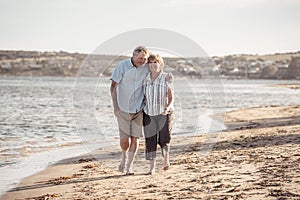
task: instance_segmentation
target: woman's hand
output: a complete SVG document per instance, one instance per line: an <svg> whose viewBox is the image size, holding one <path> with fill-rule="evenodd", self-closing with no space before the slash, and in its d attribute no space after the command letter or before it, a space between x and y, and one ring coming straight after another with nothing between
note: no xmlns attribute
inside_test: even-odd
<svg viewBox="0 0 300 200"><path fill-rule="evenodd" d="M167 115L169 113L170 109L170 108L171 107L167 106L162 114L163 115Z"/></svg>

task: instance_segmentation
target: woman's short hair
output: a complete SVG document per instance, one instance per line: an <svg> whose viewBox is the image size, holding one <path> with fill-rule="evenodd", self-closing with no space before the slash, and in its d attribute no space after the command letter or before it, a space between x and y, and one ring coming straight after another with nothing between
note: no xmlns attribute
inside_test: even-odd
<svg viewBox="0 0 300 200"><path fill-rule="evenodd" d="M158 54L153 54L151 53L148 58L148 64L150 60L151 61L156 61L162 66L160 67L164 67L164 62L162 57Z"/></svg>

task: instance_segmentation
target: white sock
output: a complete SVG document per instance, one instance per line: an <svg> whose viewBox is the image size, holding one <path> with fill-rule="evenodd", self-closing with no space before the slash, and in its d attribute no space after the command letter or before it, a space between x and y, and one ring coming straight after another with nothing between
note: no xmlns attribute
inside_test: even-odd
<svg viewBox="0 0 300 200"><path fill-rule="evenodd" d="M127 159L126 169L128 173L133 173L133 164L136 153L128 152L128 161Z"/></svg>
<svg viewBox="0 0 300 200"><path fill-rule="evenodd" d="M125 165L127 158L127 151L126 150L122 150L121 159L121 164L124 165Z"/></svg>
<svg viewBox="0 0 300 200"><path fill-rule="evenodd" d="M124 172L125 168L125 166L127 158L127 151L126 150L122 150L121 159L119 167L119 171L122 172Z"/></svg>

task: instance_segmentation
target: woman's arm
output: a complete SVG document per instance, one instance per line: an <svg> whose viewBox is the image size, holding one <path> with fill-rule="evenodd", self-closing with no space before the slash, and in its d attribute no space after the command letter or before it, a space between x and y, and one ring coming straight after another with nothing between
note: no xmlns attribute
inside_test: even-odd
<svg viewBox="0 0 300 200"><path fill-rule="evenodd" d="M169 112L172 104L174 100L174 93L172 89L170 88L168 88L167 99L168 97L168 102L164 112L161 114L166 115L169 113Z"/></svg>

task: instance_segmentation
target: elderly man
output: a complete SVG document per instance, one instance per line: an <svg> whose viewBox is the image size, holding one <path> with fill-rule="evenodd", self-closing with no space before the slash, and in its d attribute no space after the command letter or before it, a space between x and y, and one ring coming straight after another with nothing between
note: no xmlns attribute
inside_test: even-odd
<svg viewBox="0 0 300 200"><path fill-rule="evenodd" d="M142 125L143 115L142 111L143 105L143 99L144 97L142 84L149 70L145 63L146 63L149 52L145 47L139 46L134 49L132 57L121 61L117 64L111 76L112 81L110 90L114 108L114 113L117 118L119 128L120 142L122 153L119 169L120 172L126 172L126 175L134 175L133 166L134 159L138 149L139 139L142 135Z"/></svg>

